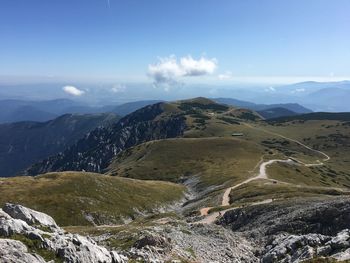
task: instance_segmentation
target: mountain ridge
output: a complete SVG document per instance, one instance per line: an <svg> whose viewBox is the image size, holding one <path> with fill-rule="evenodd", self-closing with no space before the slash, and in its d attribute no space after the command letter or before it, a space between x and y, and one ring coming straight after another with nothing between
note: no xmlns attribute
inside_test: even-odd
<svg viewBox="0 0 350 263"><path fill-rule="evenodd" d="M108 128L99 128L86 135L85 137L59 155L55 156L43 161L41 164L36 164L25 171L25 174L34 175L51 171L77 170L80 171L82 170L94 172L100 172L107 167L109 161L115 154L128 147L144 141L172 137L176 137L183 134L185 127L184 118L180 115L176 114L171 118L157 119L158 116L167 111L164 108L164 103L157 103L138 110L133 113L122 118L119 122ZM90 149L94 149L93 153Z"/></svg>

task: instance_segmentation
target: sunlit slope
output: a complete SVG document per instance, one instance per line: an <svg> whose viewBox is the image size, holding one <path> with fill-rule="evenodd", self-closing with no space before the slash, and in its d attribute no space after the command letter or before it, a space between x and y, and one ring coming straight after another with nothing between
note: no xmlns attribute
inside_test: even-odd
<svg viewBox="0 0 350 263"><path fill-rule="evenodd" d="M263 151L262 147L252 142L244 140L228 137L224 138L213 137L211 138L190 138L172 139L148 142L124 151L115 158L109 168L108 172L109 174L146 180L161 180L175 182L184 182L190 178L198 180L197 188L201 190L211 186L216 186L228 183L233 184L251 176L250 172L259 161Z"/></svg>
<svg viewBox="0 0 350 263"><path fill-rule="evenodd" d="M180 200L183 196L184 187L179 185L167 182L149 181L141 181L124 178L107 176L93 173L69 172L64 172L60 173L53 173L32 177L17 177L5 179L0 179L0 206L7 202L18 203L46 213L52 216L61 225L88 225L93 223L97 224L122 223L123 219L133 218L138 216L138 212L149 212L153 210L173 203Z"/></svg>
<svg viewBox="0 0 350 263"><path fill-rule="evenodd" d="M301 183L312 180L314 184L316 183L325 186L329 186L350 187L350 121L328 120L314 120L300 121L296 120L288 122L278 123L271 125L267 125L263 127L264 129L295 138L317 150L325 152L330 158L323 166L309 167L301 167L288 179ZM286 175L285 170L288 169L291 171L289 166L277 164L272 169L272 173L273 177L280 178L284 175Z"/></svg>

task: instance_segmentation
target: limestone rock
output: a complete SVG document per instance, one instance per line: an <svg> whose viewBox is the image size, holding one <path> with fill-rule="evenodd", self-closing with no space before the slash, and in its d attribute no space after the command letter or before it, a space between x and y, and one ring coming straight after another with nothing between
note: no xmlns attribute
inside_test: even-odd
<svg viewBox="0 0 350 263"><path fill-rule="evenodd" d="M140 239L135 242L134 247L138 249L140 249L146 246L150 246L163 248L168 248L171 246L170 241L170 240L158 235L146 234Z"/></svg>
<svg viewBox="0 0 350 263"><path fill-rule="evenodd" d="M3 211L5 212L13 218L22 220L31 225L34 224L40 224L40 225L49 227L58 228L57 224L56 223L52 217L46 214L30 209L20 205L12 204L8 203L4 205Z"/></svg>
<svg viewBox="0 0 350 263"><path fill-rule="evenodd" d="M40 256L35 254L32 254L28 253L28 250L26 246L21 242L16 240L6 239L0 239L0 263L43 263L47 262Z"/></svg>
<svg viewBox="0 0 350 263"><path fill-rule="evenodd" d="M34 231L34 229L25 222L21 220L17 219L13 219L10 217L7 219L3 217L4 218L0 218L0 236L4 236L6 237L10 236L14 234L25 233L28 231Z"/></svg>
<svg viewBox="0 0 350 263"><path fill-rule="evenodd" d="M0 239L0 263L4 262L9 263L15 262L26 263L46 262L39 256L28 253L26 246L22 243L18 241L9 239L13 235L17 234L29 239L40 241L41 247L53 252L64 262L75 263L93 263L97 262L110 263L126 263L128 259L114 251L109 251L104 247L99 245L91 238L64 232L57 225L53 218L43 213L38 212L20 205L6 204L3 210L0 210L0 237L6 237L7 239ZM45 232L37 227L46 226L51 227L51 232Z"/></svg>

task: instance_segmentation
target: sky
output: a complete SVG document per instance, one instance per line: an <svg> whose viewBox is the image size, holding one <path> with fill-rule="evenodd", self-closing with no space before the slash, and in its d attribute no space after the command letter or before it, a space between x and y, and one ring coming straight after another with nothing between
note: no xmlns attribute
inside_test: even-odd
<svg viewBox="0 0 350 263"><path fill-rule="evenodd" d="M291 1L279 0L156 0L29 0L0 0L0 80L29 81L100 81L118 83L145 82L168 89L172 86L190 83L209 83L228 84L236 82L257 83L261 82L272 83L295 82L307 80L337 80L350 79L350 0L295 0Z"/></svg>

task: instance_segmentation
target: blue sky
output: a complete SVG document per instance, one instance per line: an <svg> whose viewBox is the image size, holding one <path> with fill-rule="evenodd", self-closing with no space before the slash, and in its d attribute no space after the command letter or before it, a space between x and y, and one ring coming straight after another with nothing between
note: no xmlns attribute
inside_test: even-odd
<svg viewBox="0 0 350 263"><path fill-rule="evenodd" d="M262 81L318 80L341 79L350 77L350 0L295 0L291 1L277 0L182 0L175 1L165 0L124 0L1 0L0 5L0 74L3 78L9 76L24 76L28 79L42 81L48 78L70 80L135 82L163 80L164 62L172 61L179 73L175 74L167 68L166 77L176 81L229 83L236 81L257 82ZM181 58L190 59L191 67L189 71L181 63ZM156 73L150 73L150 64L158 67ZM202 64L198 62L202 57L204 62L212 62L216 65ZM192 71L193 67L202 67L203 71ZM213 66L210 70L205 66Z"/></svg>

